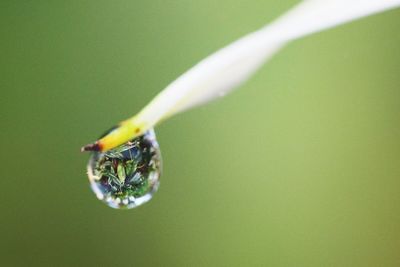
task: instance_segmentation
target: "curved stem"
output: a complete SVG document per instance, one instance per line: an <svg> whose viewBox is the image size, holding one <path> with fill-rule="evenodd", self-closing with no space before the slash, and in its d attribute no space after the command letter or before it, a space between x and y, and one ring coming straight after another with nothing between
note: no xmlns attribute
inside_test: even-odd
<svg viewBox="0 0 400 267"><path fill-rule="evenodd" d="M82 150L99 150L104 151L124 143L140 135L161 121L180 112L205 103L225 95L237 87L246 80L282 47L288 42L362 17L396 7L400 5L400 0L305 0L270 24L259 30L247 35L207 57L175 80L162 91L135 116L123 122L114 130L94 144L86 146Z"/></svg>

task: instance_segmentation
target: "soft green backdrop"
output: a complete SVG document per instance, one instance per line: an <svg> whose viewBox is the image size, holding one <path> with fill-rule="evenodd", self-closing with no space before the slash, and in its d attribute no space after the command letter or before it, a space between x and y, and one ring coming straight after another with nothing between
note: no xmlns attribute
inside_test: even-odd
<svg viewBox="0 0 400 267"><path fill-rule="evenodd" d="M323 266L400 266L400 9L357 21L292 43L271 60L252 80L227 98L173 118L158 127L157 131L164 158L164 171L160 189L151 202L137 209L127 211L113 210L97 200L89 188L85 172L88 155L79 153L80 146L94 140L106 129L136 112L171 81L202 58L246 33L259 28L292 6L297 1L211 1L16 1L2 0L0 4L0 143L1 149L0 194L0 266Z"/></svg>

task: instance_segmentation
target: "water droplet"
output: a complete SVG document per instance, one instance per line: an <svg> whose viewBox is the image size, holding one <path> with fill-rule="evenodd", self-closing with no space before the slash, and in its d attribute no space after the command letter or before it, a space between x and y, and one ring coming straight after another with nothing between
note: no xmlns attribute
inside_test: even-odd
<svg viewBox="0 0 400 267"><path fill-rule="evenodd" d="M158 188L162 162L159 146L156 140L155 134L153 130L149 130L143 135L134 139L127 143L106 152L93 152L90 158L87 169L91 187L98 199L104 202L111 207L116 208L125 208L127 209L136 207L150 200Z"/></svg>

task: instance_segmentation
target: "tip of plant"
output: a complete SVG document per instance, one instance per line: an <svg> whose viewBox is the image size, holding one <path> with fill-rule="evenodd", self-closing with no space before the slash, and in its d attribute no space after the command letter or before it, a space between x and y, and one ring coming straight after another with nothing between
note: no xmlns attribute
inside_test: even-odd
<svg viewBox="0 0 400 267"><path fill-rule="evenodd" d="M80 150L81 152L92 151L100 151L101 149L101 147L98 142L94 142L96 143L86 145L81 148Z"/></svg>

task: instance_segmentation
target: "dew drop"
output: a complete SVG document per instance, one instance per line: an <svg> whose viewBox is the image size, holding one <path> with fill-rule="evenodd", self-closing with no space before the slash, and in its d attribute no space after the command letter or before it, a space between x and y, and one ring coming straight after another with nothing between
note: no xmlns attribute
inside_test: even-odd
<svg viewBox="0 0 400 267"><path fill-rule="evenodd" d="M161 153L155 135L154 130L149 130L143 135L107 152L93 152L91 156L87 167L89 179L91 187L97 198L113 208L120 209L128 209L136 207L150 200L158 188L162 165Z"/></svg>

